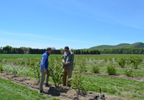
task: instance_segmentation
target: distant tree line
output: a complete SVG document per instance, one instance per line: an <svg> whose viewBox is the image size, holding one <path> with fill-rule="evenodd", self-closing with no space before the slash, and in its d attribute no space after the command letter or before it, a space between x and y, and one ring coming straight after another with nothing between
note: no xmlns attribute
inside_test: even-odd
<svg viewBox="0 0 144 100"><path fill-rule="evenodd" d="M45 49L35 49L23 47L18 48L14 48L10 46L4 46L6 47L1 47L0 50L0 54L42 54L47 50ZM97 50L83 49L72 49L70 50L74 52L74 54L99 54L101 53ZM64 53L64 49L58 49L60 50L53 49L52 52L52 54L63 54Z"/></svg>
<svg viewBox="0 0 144 100"><path fill-rule="evenodd" d="M101 54L144 54L144 49L140 49L130 48L127 48L123 49L107 49L99 50Z"/></svg>

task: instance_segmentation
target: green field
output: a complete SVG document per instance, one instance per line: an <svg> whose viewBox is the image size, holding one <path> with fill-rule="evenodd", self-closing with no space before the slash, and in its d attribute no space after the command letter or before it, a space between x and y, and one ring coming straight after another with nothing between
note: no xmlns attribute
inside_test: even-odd
<svg viewBox="0 0 144 100"><path fill-rule="evenodd" d="M98 57L102 58L107 57L119 58L124 56L129 57L132 55L135 56L143 57L144 59L144 55L142 54L107 54L93 55L87 55L81 54L83 55L74 55L77 57ZM42 54L0 54L0 58L41 58ZM59 55L61 54L57 55L55 54L51 54L50 57L61 57L64 55Z"/></svg>
<svg viewBox="0 0 144 100"><path fill-rule="evenodd" d="M143 100L144 96L143 94L144 92L144 84L143 80L142 82L129 79L118 78L106 77L93 75L81 74L85 77L84 82L84 86L86 87L89 82L93 80L93 84L87 89L90 91L99 92L99 88L102 88L102 92L105 93L128 99L129 100ZM40 61L42 55L40 54L36 55L38 54L31 55L33 54L25 54L19 55L21 54L16 55L12 54L2 54L1 56L0 54L1 59L0 62L3 63L3 67L6 68L12 69L12 67L14 67L21 70L17 70L17 73L20 75L24 75L24 74L20 72L24 72L30 73L25 76L35 78L37 79L37 76L29 69L31 69L30 66L35 66L34 63L38 61ZM82 59L88 59L90 60L86 60L86 64L84 65L87 71L91 72L92 68L92 66L96 66L100 64L99 63L95 64L95 61L91 60L94 58L102 59L107 58L120 58L124 56L129 57L132 55L116 54L117 55L111 54L104 54L100 55L75 55L75 59L79 61L76 61L76 65L74 68L74 70L80 71L79 60ZM144 62L143 62L139 65L137 70L133 69L133 71L132 76L144 78ZM124 72L125 69L120 67L118 64L119 63L114 62L115 67L117 72L117 75L125 75ZM104 62L100 65L103 67L100 67L100 73L107 73L106 70L107 70L106 66L110 63L104 63ZM53 59L57 56L60 60L62 56L63 55L51 55L50 57L50 61L49 61L51 64L51 59ZM141 55L137 54L132 56L136 56L144 58L144 55ZM125 68L130 68L131 66L126 64ZM50 78L50 82L53 83L53 81L51 77ZM77 74L79 73L73 73L73 75ZM12 73L12 71L8 71L11 73Z"/></svg>
<svg viewBox="0 0 144 100"><path fill-rule="evenodd" d="M0 78L0 100L59 100L55 98L51 98L50 96L43 96L43 94L40 94L36 91L32 90L25 86L18 85L8 80L7 80Z"/></svg>

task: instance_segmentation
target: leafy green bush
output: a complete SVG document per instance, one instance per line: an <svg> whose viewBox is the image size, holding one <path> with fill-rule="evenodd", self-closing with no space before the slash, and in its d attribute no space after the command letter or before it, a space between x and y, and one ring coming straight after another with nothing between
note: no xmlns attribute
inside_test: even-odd
<svg viewBox="0 0 144 100"><path fill-rule="evenodd" d="M119 59L118 64L123 68L124 68L126 63L126 59L127 58L123 57Z"/></svg>
<svg viewBox="0 0 144 100"><path fill-rule="evenodd" d="M5 57L2 61L3 63L7 63L7 59Z"/></svg>
<svg viewBox="0 0 144 100"><path fill-rule="evenodd" d="M87 72L86 67L86 59L84 58L82 58L80 59L79 60L80 72Z"/></svg>
<svg viewBox="0 0 144 100"><path fill-rule="evenodd" d="M107 66L107 73L110 75L116 75L116 70L115 66L114 66L110 65L112 66Z"/></svg>
<svg viewBox="0 0 144 100"><path fill-rule="evenodd" d="M81 74L74 74L72 78L68 80L71 81L72 85L72 86L75 90L77 93L77 100L79 99L79 95L87 94L88 88L92 83L92 81L87 84L87 87L84 86L84 81L85 77L80 73Z"/></svg>
<svg viewBox="0 0 144 100"><path fill-rule="evenodd" d="M12 66L12 71L11 69L12 73L12 75L13 73L15 77L17 74L17 68L14 66Z"/></svg>
<svg viewBox="0 0 144 100"><path fill-rule="evenodd" d="M10 71L10 69L8 65L4 66L3 67L3 68L7 75L8 75L8 74Z"/></svg>
<svg viewBox="0 0 144 100"><path fill-rule="evenodd" d="M92 72L95 73L99 73L100 69L100 67L98 66L93 66L92 68Z"/></svg>
<svg viewBox="0 0 144 100"><path fill-rule="evenodd" d="M137 69L139 64L142 63L143 59L140 57L137 56L133 57L135 56L130 56L129 60L129 64L132 64L135 69Z"/></svg>
<svg viewBox="0 0 144 100"><path fill-rule="evenodd" d="M2 60L4 59L0 58L0 62L2 62Z"/></svg>
<svg viewBox="0 0 144 100"><path fill-rule="evenodd" d="M32 72L35 73L33 74L37 76L38 82L39 84L40 80L40 61L36 61L38 62L35 62L35 66L31 66Z"/></svg>
<svg viewBox="0 0 144 100"><path fill-rule="evenodd" d="M2 64L0 64L0 72L4 71L3 66L2 68Z"/></svg>
<svg viewBox="0 0 144 100"><path fill-rule="evenodd" d="M108 60L106 56L104 59L104 60L106 64Z"/></svg>
<svg viewBox="0 0 144 100"><path fill-rule="evenodd" d="M109 57L109 62L113 62L113 61L112 57Z"/></svg>
<svg viewBox="0 0 144 100"><path fill-rule="evenodd" d="M55 87L59 87L59 86L62 82L63 73L64 71L62 67L61 59L57 58L55 59L51 59L50 63L49 70L48 74L52 77L53 81L54 81Z"/></svg>
<svg viewBox="0 0 144 100"><path fill-rule="evenodd" d="M124 74L128 76L132 76L133 70L131 69L125 69Z"/></svg>

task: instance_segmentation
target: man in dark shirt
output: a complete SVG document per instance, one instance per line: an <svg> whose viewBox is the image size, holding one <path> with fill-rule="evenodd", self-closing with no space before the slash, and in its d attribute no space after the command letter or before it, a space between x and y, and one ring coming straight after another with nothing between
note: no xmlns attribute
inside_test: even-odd
<svg viewBox="0 0 144 100"><path fill-rule="evenodd" d="M63 82L63 86L66 86L66 78L68 74L68 79L72 77L73 66L74 58L74 53L70 51L68 46L66 46L65 49L65 51L62 59L64 71ZM71 87L71 85L69 81L68 82L68 86Z"/></svg>

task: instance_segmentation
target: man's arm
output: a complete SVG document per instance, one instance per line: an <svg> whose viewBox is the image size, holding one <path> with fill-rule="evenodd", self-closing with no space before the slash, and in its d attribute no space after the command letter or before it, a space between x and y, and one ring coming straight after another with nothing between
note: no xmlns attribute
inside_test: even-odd
<svg viewBox="0 0 144 100"><path fill-rule="evenodd" d="M71 55L71 60L69 57L70 61L69 59L66 63L66 65L72 64L74 61L74 54Z"/></svg>
<svg viewBox="0 0 144 100"><path fill-rule="evenodd" d="M62 58L62 62L64 62L64 55Z"/></svg>
<svg viewBox="0 0 144 100"><path fill-rule="evenodd" d="M42 58L42 60L41 61L43 70L46 70L45 66L46 56L47 55L43 55Z"/></svg>

